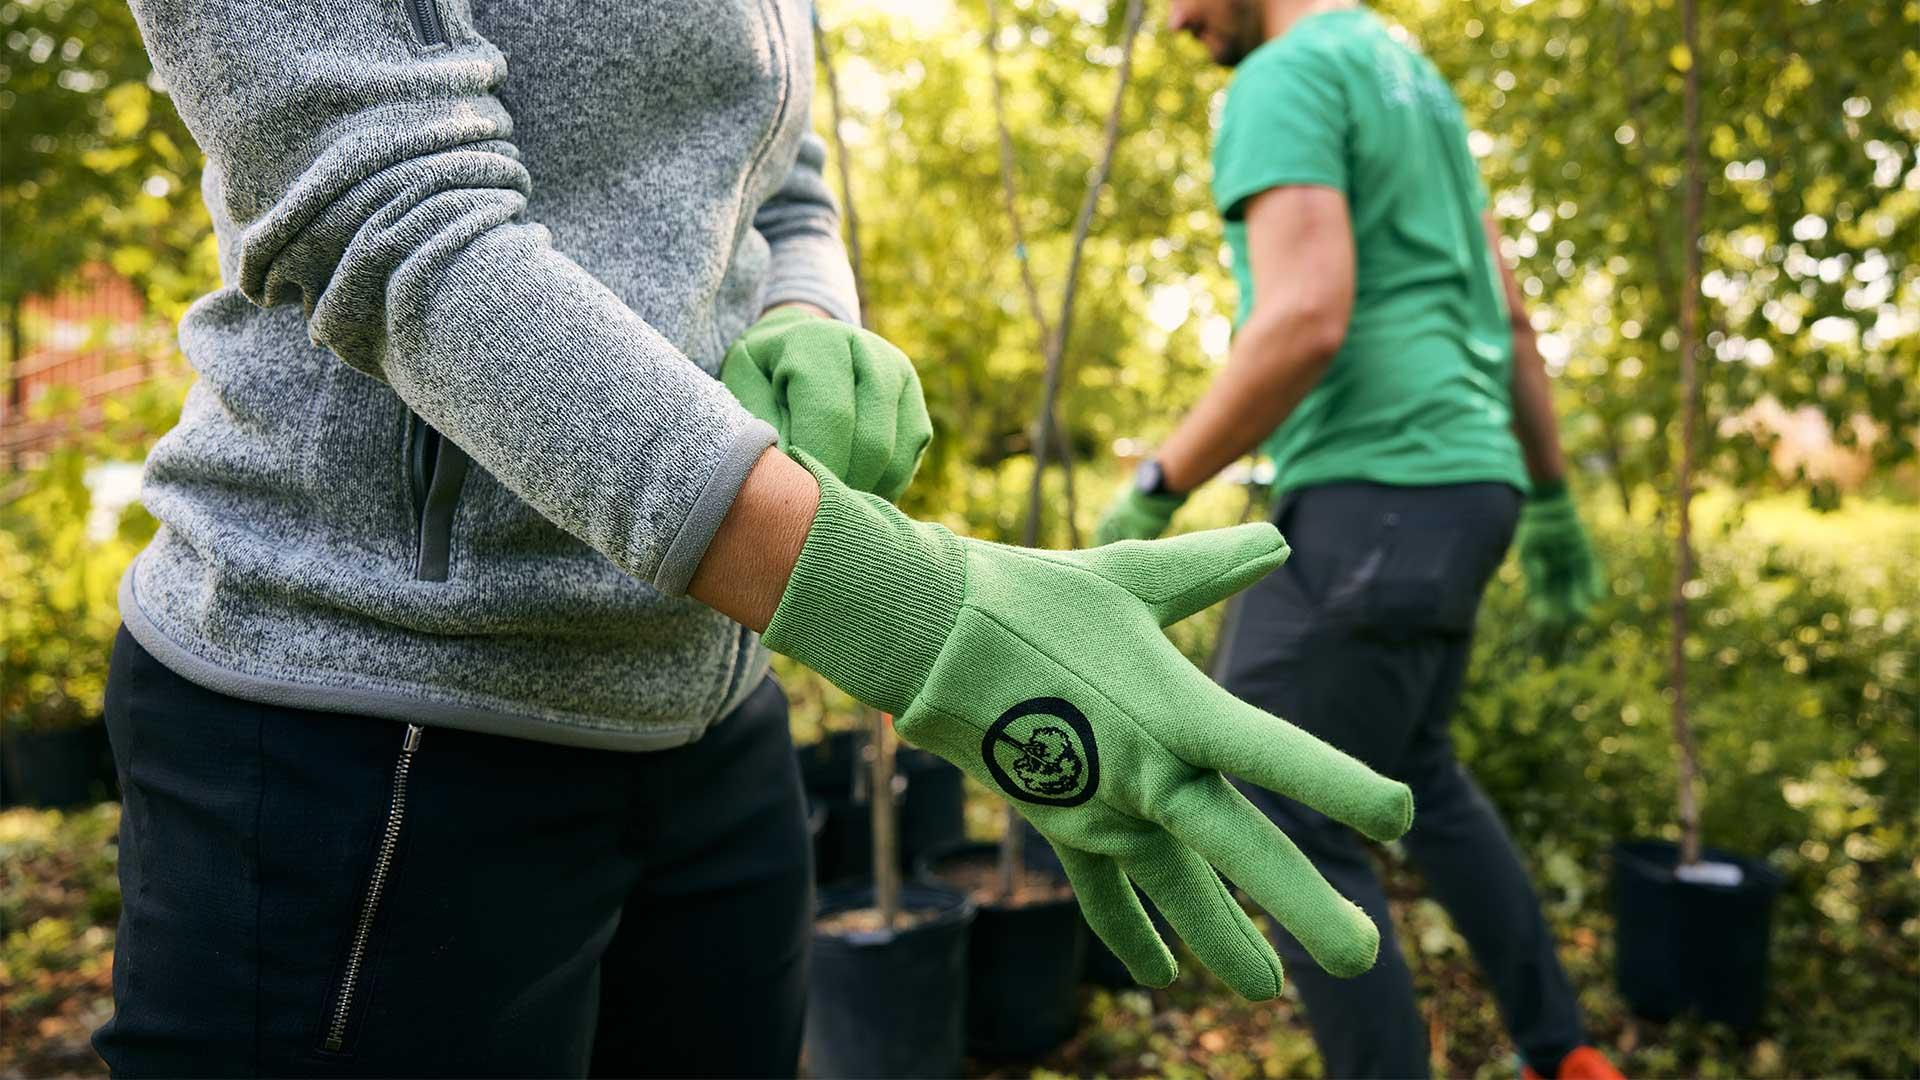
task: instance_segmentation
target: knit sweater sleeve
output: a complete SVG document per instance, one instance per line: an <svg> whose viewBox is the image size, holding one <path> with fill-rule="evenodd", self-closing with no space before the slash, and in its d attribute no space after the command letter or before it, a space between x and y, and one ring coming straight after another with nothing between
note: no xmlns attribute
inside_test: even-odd
<svg viewBox="0 0 1920 1080"><path fill-rule="evenodd" d="M548 229L525 215L532 181L512 140L513 123L495 92L507 75L504 54L478 34L461 0L134 0L132 8L156 70L207 159L209 211L235 226L229 283L257 305L301 304L311 340L353 367L389 384L408 406L539 511L631 573L671 593L683 592L743 479L775 435L588 271L555 249Z"/></svg>
<svg viewBox="0 0 1920 1080"><path fill-rule="evenodd" d="M772 264L763 306L796 301L813 304L841 321L858 324L861 314L847 249L840 235L840 211L824 178L825 145L817 135L809 134L801 143L795 165L781 187L761 206L753 224L769 244Z"/></svg>

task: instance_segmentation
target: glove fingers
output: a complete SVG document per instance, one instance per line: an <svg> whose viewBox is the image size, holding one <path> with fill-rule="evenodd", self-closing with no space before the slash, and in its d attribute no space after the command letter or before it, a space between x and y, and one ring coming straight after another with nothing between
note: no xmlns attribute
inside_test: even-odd
<svg viewBox="0 0 1920 1080"><path fill-rule="evenodd" d="M1282 967L1277 955L1207 863L1169 835L1161 832L1145 843L1144 848L1124 864L1125 870L1157 906L1199 961L1238 993L1250 1000L1268 1000L1278 995L1283 983Z"/></svg>
<svg viewBox="0 0 1920 1080"><path fill-rule="evenodd" d="M725 356L721 373L722 382L747 411L756 417L774 425L784 439L785 433L785 418L779 404L774 386L764 370L755 362L747 349L736 344Z"/></svg>
<svg viewBox="0 0 1920 1080"><path fill-rule="evenodd" d="M1606 582L1601 568L1597 560L1589 558L1577 583L1575 597L1583 610L1603 600L1606 594Z"/></svg>
<svg viewBox="0 0 1920 1080"><path fill-rule="evenodd" d="M905 441L896 441L892 455L873 491L896 503L910 485L923 459L931 438L931 431L928 427L916 430L906 429L901 433L906 436Z"/></svg>
<svg viewBox="0 0 1920 1080"><path fill-rule="evenodd" d="M851 373L843 368L835 370L827 366L803 367L788 365L780 370L775 388L789 418L787 434L791 444L805 450L851 487L865 490L847 474L853 462L856 414L850 381Z"/></svg>
<svg viewBox="0 0 1920 1080"><path fill-rule="evenodd" d="M1154 734L1177 756L1194 765L1240 777L1305 804L1379 841L1395 840L1411 826L1413 807L1410 789L1290 723L1238 699L1218 685L1187 672L1184 678L1169 676L1162 685L1188 687L1188 694L1174 697L1163 711L1165 722L1154 724Z"/></svg>
<svg viewBox="0 0 1920 1080"><path fill-rule="evenodd" d="M1169 985L1179 971L1174 957L1156 931L1122 869L1113 858L1063 846L1055 847L1090 927L1126 966L1131 976L1140 984L1157 988Z"/></svg>
<svg viewBox="0 0 1920 1080"><path fill-rule="evenodd" d="M1527 539L1521 550L1521 566L1528 584L1528 611L1536 618L1550 622L1567 622L1578 618L1604 594L1597 563L1576 524L1571 531L1538 531Z"/></svg>
<svg viewBox="0 0 1920 1080"><path fill-rule="evenodd" d="M1287 836L1217 773L1189 782L1164 809L1164 823L1174 835L1234 881L1293 934L1322 968L1339 977L1354 977L1370 969L1378 956L1379 932L1365 912L1334 889Z"/></svg>
<svg viewBox="0 0 1920 1080"><path fill-rule="evenodd" d="M875 409L871 400L856 398L848 470L844 478L850 487L879 494L891 501L891 497L881 490L891 461L896 451L897 430L892 412Z"/></svg>
<svg viewBox="0 0 1920 1080"><path fill-rule="evenodd" d="M1139 529L1134 510L1134 486L1129 483L1122 486L1096 525L1093 547L1103 547L1121 540L1146 538Z"/></svg>
<svg viewBox="0 0 1920 1080"><path fill-rule="evenodd" d="M855 489L876 492L894 452L896 438L895 407L907 365L889 362L890 358L876 357L873 348L865 342L848 342L845 348L846 377L849 390L846 400L851 412L852 426L849 468L843 479Z"/></svg>
<svg viewBox="0 0 1920 1080"><path fill-rule="evenodd" d="M1258 523L1192 533L1153 542L1119 543L1072 553L1074 561L1128 590L1148 606L1161 626L1171 625L1249 586L1285 561L1291 550L1279 532L1270 524Z"/></svg>
<svg viewBox="0 0 1920 1080"><path fill-rule="evenodd" d="M932 436L932 428L920 382L912 368L907 365L893 416L895 438L892 454L874 491L891 501L896 501L913 479Z"/></svg>

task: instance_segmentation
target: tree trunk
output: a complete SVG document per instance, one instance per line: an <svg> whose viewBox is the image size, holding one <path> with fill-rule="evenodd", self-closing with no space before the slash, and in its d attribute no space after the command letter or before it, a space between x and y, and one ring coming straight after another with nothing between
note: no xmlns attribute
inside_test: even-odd
<svg viewBox="0 0 1920 1080"><path fill-rule="evenodd" d="M1023 543L1030 548L1038 543L1044 476L1049 450L1058 449L1066 492L1065 517L1070 545L1079 547L1071 454L1055 415L1083 251L1100 196L1110 174L1120 132L1122 109L1132 73L1134 46L1144 17L1144 0L1129 0L1114 93L1104 128L1104 147L1076 217L1058 316L1048 334L1027 265L1024 239L1013 195L1010 140L1006 133L997 57L997 7L990 2L986 43L994 86L994 102L1001 147L1003 195L1016 241L1023 277L1045 345L1045 380L1034 440L1034 465L1029 487ZM1024 864L1024 835L1019 817L1009 803L999 855L999 876L1002 896L1011 897L1019 885Z"/></svg>
<svg viewBox="0 0 1920 1080"><path fill-rule="evenodd" d="M864 281L862 255L858 232L858 219L851 188L850 164L842 132L842 109L837 80L837 75L826 33L820 22L816 4L812 16L816 48L825 78L832 128L831 133L841 194L842 210L846 228L846 241L862 327L871 324Z"/></svg>
<svg viewBox="0 0 1920 1080"><path fill-rule="evenodd" d="M875 904L887 929L895 928L899 913L901 880L897 820L897 805L894 787L897 741L890 718L877 710L867 710L870 720L871 815Z"/></svg>
<svg viewBox="0 0 1920 1080"><path fill-rule="evenodd" d="M1030 484L1025 535L1028 547L1036 543L1046 456L1050 449L1058 449L1069 495L1066 517L1070 541L1078 547L1077 523L1072 499L1071 454L1057 426L1055 409L1061 383L1061 373L1070 332L1082 255L1100 195L1107 183L1118 142L1122 110L1131 75L1134 47L1144 15L1144 0L1129 0L1122 40L1122 53L1112 102L1105 124L1105 144L1076 218L1062 292L1061 307L1047 343L1045 381L1035 443L1035 467Z"/></svg>
<svg viewBox="0 0 1920 1080"><path fill-rule="evenodd" d="M1677 810L1682 831L1681 864L1688 865L1698 862L1701 844L1697 785L1698 767L1695 740L1688 712L1686 648L1689 615L1687 589L1694 572L1694 555L1691 542L1690 515L1699 403L1698 343L1702 190L1699 155L1699 63L1696 0L1682 0L1683 37L1689 62L1684 73L1684 121L1686 144L1685 197L1685 275L1680 298L1681 444L1677 475L1675 572L1671 600L1672 633L1669 675L1673 691L1672 730L1678 753Z"/></svg>
<svg viewBox="0 0 1920 1080"><path fill-rule="evenodd" d="M897 740L890 717L876 710L868 710L869 802L872 846L872 870L876 908L889 931L898 924L901 881L895 786ZM812 15L816 47L825 78L832 126L831 134L840 188L847 243L862 327L870 324L871 319L864 281L857 212L852 192L850 163L842 131L842 107L831 49L816 6Z"/></svg>
<svg viewBox="0 0 1920 1080"><path fill-rule="evenodd" d="M1605 453L1608 461L1610 473L1617 491L1624 519L1631 523L1633 510L1632 495L1625 468L1624 456L1615 424L1611 421L1603 419L1601 426L1605 443Z"/></svg>
<svg viewBox="0 0 1920 1080"><path fill-rule="evenodd" d="M23 379L24 332L20 297L15 297L6 303L7 366L6 371L6 400L5 419L12 424L20 423L24 405L25 391ZM9 472L16 471L19 464L14 451L9 450L4 465Z"/></svg>

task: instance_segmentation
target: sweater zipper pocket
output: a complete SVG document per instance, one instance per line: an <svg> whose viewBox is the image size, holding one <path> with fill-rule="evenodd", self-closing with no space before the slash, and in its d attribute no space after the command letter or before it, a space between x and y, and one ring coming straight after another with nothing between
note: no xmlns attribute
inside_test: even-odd
<svg viewBox="0 0 1920 1080"><path fill-rule="evenodd" d="M390 877L404 822L412 761L424 734L422 725L409 723L405 729L401 751L394 767L387 814L355 923L340 978L328 1012L323 1047L327 1052L338 1053L342 1051L364 974L364 968L373 928Z"/></svg>
<svg viewBox="0 0 1920 1080"><path fill-rule="evenodd" d="M449 41L435 0L400 0L417 39L423 47L434 48L448 45Z"/></svg>
<svg viewBox="0 0 1920 1080"><path fill-rule="evenodd" d="M452 523L470 460L464 452L415 414L409 413L407 442L407 469L413 496L415 536L414 575L416 579L443 582L448 580Z"/></svg>

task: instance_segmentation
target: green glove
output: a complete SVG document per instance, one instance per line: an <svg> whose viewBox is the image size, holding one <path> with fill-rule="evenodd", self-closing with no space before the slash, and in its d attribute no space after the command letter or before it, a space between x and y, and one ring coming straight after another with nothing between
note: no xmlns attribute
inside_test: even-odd
<svg viewBox="0 0 1920 1080"><path fill-rule="evenodd" d="M853 488L896 501L910 482L933 432L917 375L907 356L882 338L863 329L793 308L782 308L762 318L736 341L724 358L721 377L726 386L751 413L776 427L780 448L805 450Z"/></svg>
<svg viewBox="0 0 1920 1080"><path fill-rule="evenodd" d="M1153 495L1140 492L1134 484L1128 483L1115 498L1101 518L1096 528L1095 542L1097 546L1127 539L1143 540L1157 538L1165 532L1175 514L1186 501L1186 495L1171 494Z"/></svg>
<svg viewBox="0 0 1920 1080"><path fill-rule="evenodd" d="M1518 557L1528 584L1528 609L1533 616L1547 622L1564 623L1581 618L1602 595L1604 587L1599 566L1564 482L1537 486L1523 508L1516 536Z"/></svg>
<svg viewBox="0 0 1920 1080"><path fill-rule="evenodd" d="M1266 523L1067 553L1022 549L958 537L938 525L913 521L880 499L850 491L816 461L796 455L821 483L821 503L764 640L874 707L894 714L899 735L957 764L1012 803L1056 848L1090 924L1144 985L1167 986L1176 975L1175 959L1156 933L1128 880L1146 892L1201 961L1248 999L1271 999L1282 987L1280 960L1213 870L1217 868L1281 921L1327 971L1351 977L1368 969L1377 956L1379 933L1362 910L1332 889L1288 838L1220 775L1229 772L1293 797L1380 840L1398 837L1412 822L1410 791L1287 723L1231 696L1190 664L1160 630L1260 579L1287 557L1288 546Z"/></svg>

